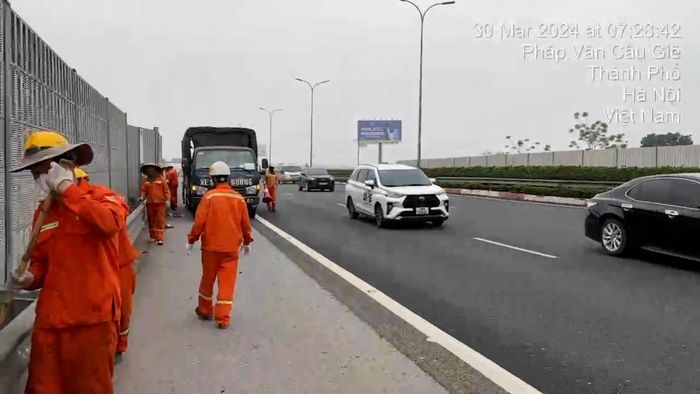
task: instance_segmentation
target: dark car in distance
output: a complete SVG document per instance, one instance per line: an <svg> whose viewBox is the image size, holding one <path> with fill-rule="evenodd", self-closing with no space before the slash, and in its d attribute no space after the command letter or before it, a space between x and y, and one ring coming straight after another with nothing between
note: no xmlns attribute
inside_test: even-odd
<svg viewBox="0 0 700 394"><path fill-rule="evenodd" d="M299 191L323 190L331 191L331 192L335 191L335 179L325 169L313 168L308 168L302 170L299 180Z"/></svg>
<svg viewBox="0 0 700 394"><path fill-rule="evenodd" d="M636 249L643 249L657 253L694 260L700 262L700 243L698 238L700 231L700 173L660 175L638 178L599 195L587 201L587 216L585 220L585 232L587 237L601 243L604 252L610 255L619 256Z"/></svg>

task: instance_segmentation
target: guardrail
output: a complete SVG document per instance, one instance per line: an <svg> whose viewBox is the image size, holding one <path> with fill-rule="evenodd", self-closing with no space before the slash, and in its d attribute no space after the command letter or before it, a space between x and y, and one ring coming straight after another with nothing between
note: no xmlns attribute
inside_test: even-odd
<svg viewBox="0 0 700 394"><path fill-rule="evenodd" d="M32 302L0 331L0 370L2 374L0 378L0 393L8 393L21 392L22 388L18 386L24 383L23 375L25 375L29 360L31 331L34 322L36 302ZM127 226L130 237L134 242L145 226L145 205L141 204L127 217Z"/></svg>

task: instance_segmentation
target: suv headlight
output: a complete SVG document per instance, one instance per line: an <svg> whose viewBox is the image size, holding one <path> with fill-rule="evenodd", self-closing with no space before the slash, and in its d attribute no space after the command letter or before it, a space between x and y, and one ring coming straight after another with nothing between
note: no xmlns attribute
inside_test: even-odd
<svg viewBox="0 0 700 394"><path fill-rule="evenodd" d="M251 194L257 194L257 190L258 190L257 186L250 186L245 189L245 193L250 195Z"/></svg>
<svg viewBox="0 0 700 394"><path fill-rule="evenodd" d="M311 177L306 179L309 181L315 181L315 178Z"/></svg>
<svg viewBox="0 0 700 394"><path fill-rule="evenodd" d="M403 194L391 191L387 191L387 196L390 198L394 198L396 199L404 197L404 195Z"/></svg>

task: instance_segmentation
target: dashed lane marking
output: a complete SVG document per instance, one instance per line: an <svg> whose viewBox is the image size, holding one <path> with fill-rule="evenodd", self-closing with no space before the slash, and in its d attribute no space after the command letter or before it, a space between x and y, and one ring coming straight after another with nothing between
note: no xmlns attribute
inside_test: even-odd
<svg viewBox="0 0 700 394"><path fill-rule="evenodd" d="M514 394L541 393L531 386L492 361L440 329L377 289L338 265L308 246L261 217L256 217L259 222L286 240L320 264L324 266L370 297L390 311L424 334L428 338L427 340L438 344L475 369L506 391Z"/></svg>
<svg viewBox="0 0 700 394"><path fill-rule="evenodd" d="M540 256L552 259L557 259L559 257L543 253L522 248L502 243L481 238L476 237L472 239L482 242L487 243L494 245L503 247L522 252Z"/></svg>

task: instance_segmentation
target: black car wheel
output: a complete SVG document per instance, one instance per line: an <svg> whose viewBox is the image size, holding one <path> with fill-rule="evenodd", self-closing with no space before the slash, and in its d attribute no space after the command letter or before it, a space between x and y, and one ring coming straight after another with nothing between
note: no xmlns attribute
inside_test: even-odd
<svg viewBox="0 0 700 394"><path fill-rule="evenodd" d="M381 205L377 204L375 207L375 225L380 228L386 227L385 226L385 220L383 212Z"/></svg>
<svg viewBox="0 0 700 394"><path fill-rule="evenodd" d="M334 192L335 191L335 187L334 186L330 186L332 187L328 190L331 192Z"/></svg>
<svg viewBox="0 0 700 394"><path fill-rule="evenodd" d="M303 183L299 182L298 190L301 191L303 190L302 185L302 184Z"/></svg>
<svg viewBox="0 0 700 394"><path fill-rule="evenodd" d="M601 244L603 249L606 254L616 256L621 256L627 251L628 239L628 234L623 224L620 220L613 218L608 218L603 223L601 227Z"/></svg>
<svg viewBox="0 0 700 394"><path fill-rule="evenodd" d="M355 208L352 198L348 197L346 204L346 209L347 207L348 214L351 219L357 219L359 216Z"/></svg>

